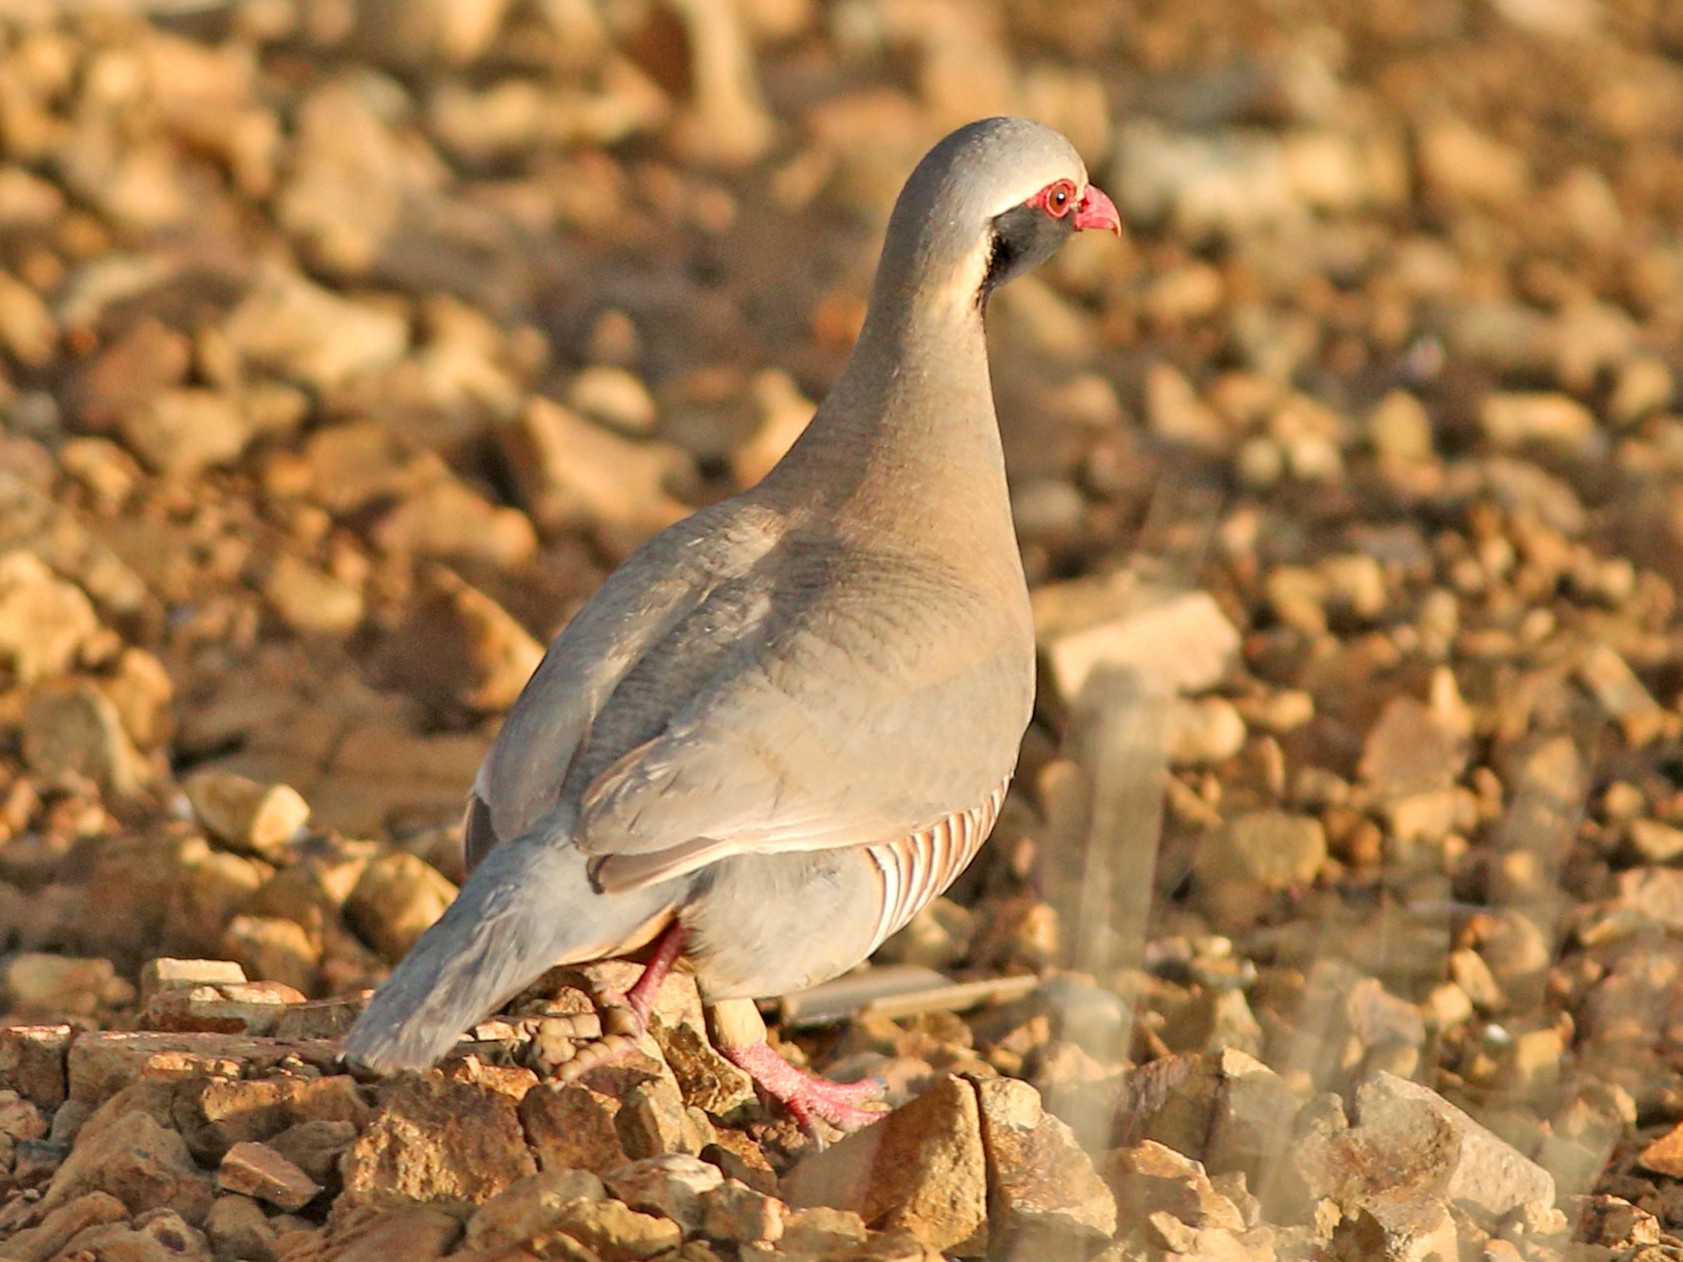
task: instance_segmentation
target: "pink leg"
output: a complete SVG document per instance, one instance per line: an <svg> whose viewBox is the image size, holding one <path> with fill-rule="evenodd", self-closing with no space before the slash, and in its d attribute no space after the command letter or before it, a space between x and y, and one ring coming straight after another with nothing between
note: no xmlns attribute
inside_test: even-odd
<svg viewBox="0 0 1683 1262"><path fill-rule="evenodd" d="M886 1115L882 1112L860 1108L861 1104L879 1099L882 1093L881 1084L871 1080L844 1084L807 1074L788 1063L763 1040L739 1046L720 1043L719 1052L750 1075L768 1094L782 1103L809 1134L813 1132L814 1118L821 1118L843 1130L855 1130L874 1123Z"/></svg>
<svg viewBox="0 0 1683 1262"><path fill-rule="evenodd" d="M640 1034L647 1025L654 1001L661 985L681 954L685 935L682 925L675 918L661 933L639 979L624 995L626 1002L636 1016Z"/></svg>

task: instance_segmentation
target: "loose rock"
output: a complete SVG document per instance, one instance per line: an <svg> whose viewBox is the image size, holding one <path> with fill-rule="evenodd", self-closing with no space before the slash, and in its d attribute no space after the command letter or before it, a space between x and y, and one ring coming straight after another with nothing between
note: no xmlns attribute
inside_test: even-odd
<svg viewBox="0 0 1683 1262"><path fill-rule="evenodd" d="M23 746L25 759L34 770L47 777L79 776L121 797L136 793L148 776L149 769L125 732L116 706L98 689L84 682L39 693L30 702L24 717Z"/></svg>
<svg viewBox="0 0 1683 1262"><path fill-rule="evenodd" d="M422 935L436 921L456 895L455 887L431 866L411 855L400 852L385 855L367 866L344 904L347 918L391 964L401 959Z"/></svg>
<svg viewBox="0 0 1683 1262"><path fill-rule="evenodd" d="M606 1196L601 1180L583 1170L549 1170L521 1178L480 1206L467 1224L465 1240L469 1248L490 1249L530 1242L557 1229L570 1212L574 1203L600 1201Z"/></svg>
<svg viewBox="0 0 1683 1262"><path fill-rule="evenodd" d="M289 1211L301 1209L323 1190L303 1170L269 1146L254 1141L234 1144L223 1157L217 1176L217 1186L225 1190L250 1196Z"/></svg>
<svg viewBox="0 0 1683 1262"><path fill-rule="evenodd" d="M80 589L56 577L38 557L27 551L12 551L0 558L0 660L8 664L16 681L26 686L61 675L72 665L99 628L99 621L91 603Z"/></svg>
<svg viewBox="0 0 1683 1262"><path fill-rule="evenodd" d="M238 849L274 861L283 860L293 839L309 818L310 807L294 789L284 784L265 784L234 775L211 771L191 777L184 786L197 818L214 837Z"/></svg>
<svg viewBox="0 0 1683 1262"><path fill-rule="evenodd" d="M689 1235L700 1229L704 1206L712 1203L708 1194L722 1185L723 1175L716 1167L695 1157L679 1153L669 1153L630 1163L607 1176L606 1186L616 1199L639 1211L661 1215L674 1221Z"/></svg>
<svg viewBox="0 0 1683 1262"><path fill-rule="evenodd" d="M142 1111L114 1118L96 1132L86 1128L51 1182L42 1204L49 1212L89 1192L107 1192L118 1198L133 1215L164 1206L178 1212L190 1223L203 1223L214 1196L209 1179L198 1171L181 1136Z"/></svg>
<svg viewBox="0 0 1683 1262"><path fill-rule="evenodd" d="M950 1077L875 1125L853 1134L798 1166L785 1180L785 1192L794 1208L825 1206L854 1211L869 1222L905 1227L931 1248L966 1257L982 1256L988 1248L986 1163L976 1093L970 1082Z"/></svg>
<svg viewBox="0 0 1683 1262"><path fill-rule="evenodd" d="M1091 674L1099 667L1132 671L1153 690L1196 691L1217 681L1238 646L1238 635L1216 605L1204 593L1165 593L1091 585L1041 589L1035 597L1037 639L1047 660L1060 697L1072 704Z"/></svg>
<svg viewBox="0 0 1683 1262"><path fill-rule="evenodd" d="M520 1118L539 1166L546 1172L574 1169L602 1174L622 1167L628 1162L615 1122L620 1102L577 1082L547 1085L527 1093L519 1105Z"/></svg>
<svg viewBox="0 0 1683 1262"><path fill-rule="evenodd" d="M1117 1224L1116 1204L1066 1123L1043 1112L1039 1093L1026 1083L1000 1078L975 1080L989 1178L990 1234L995 1231L1016 1250L1039 1249L1051 1255L1077 1257L1098 1251L1114 1232Z"/></svg>
<svg viewBox="0 0 1683 1262"><path fill-rule="evenodd" d="M456 1199L484 1203L518 1179L536 1171L516 1114L516 1102L500 1092L435 1077L399 1081L390 1088L380 1111L348 1151L341 1165L345 1194L357 1202L395 1195L418 1201Z"/></svg>

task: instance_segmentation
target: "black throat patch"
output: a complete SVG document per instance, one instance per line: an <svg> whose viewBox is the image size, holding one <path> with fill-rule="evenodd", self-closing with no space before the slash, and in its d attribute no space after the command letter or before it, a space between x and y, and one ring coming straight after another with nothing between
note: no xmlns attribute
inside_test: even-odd
<svg viewBox="0 0 1683 1262"><path fill-rule="evenodd" d="M989 262L977 299L978 305L984 307L993 290L1015 276L1032 269L1052 256L1074 234L1073 213L1056 218L1039 207L1023 203L993 218Z"/></svg>

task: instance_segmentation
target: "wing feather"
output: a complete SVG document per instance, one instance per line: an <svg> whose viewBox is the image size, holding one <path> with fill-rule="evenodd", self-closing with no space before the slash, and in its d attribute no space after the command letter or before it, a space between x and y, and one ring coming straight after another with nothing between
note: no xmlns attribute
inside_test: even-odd
<svg viewBox="0 0 1683 1262"><path fill-rule="evenodd" d="M779 627L771 642L680 709L661 732L605 769L582 794L576 844L596 860L592 873L604 889L632 889L698 869L727 856L887 843L926 830L988 798L1011 772L1032 701L1032 658L1009 624L990 637L986 610L959 595L911 620L897 610L882 623L843 612L875 606L840 590L832 601L806 608L794 625Z"/></svg>
<svg viewBox="0 0 1683 1262"><path fill-rule="evenodd" d="M678 522L650 540L613 574L557 635L503 725L476 778L464 835L470 867L503 839L518 836L562 801L569 771L592 736L602 712L651 651L726 587L762 562L781 539L785 523L779 516L750 504L725 503ZM641 704L658 706L660 698L648 698Z"/></svg>

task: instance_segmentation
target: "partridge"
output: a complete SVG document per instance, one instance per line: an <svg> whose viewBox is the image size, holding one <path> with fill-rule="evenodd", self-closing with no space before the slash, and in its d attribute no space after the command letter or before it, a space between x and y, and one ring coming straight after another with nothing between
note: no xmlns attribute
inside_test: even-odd
<svg viewBox="0 0 1683 1262"><path fill-rule="evenodd" d="M1035 122L1000 116L967 125L940 141L915 168L894 206L856 349L807 429L759 484L664 529L620 566L558 635L507 718L472 785L464 826L468 877L455 901L395 969L346 1038L347 1054L377 1071L426 1068L475 1023L553 966L645 953L645 973L625 998L639 1028L662 978L674 965L693 971L719 1048L805 1123L865 1124L871 1084L838 1084L794 1070L769 1046L753 1000L809 987L858 965L967 867L995 822L1031 712L1035 676L1032 628L991 390L983 317L992 291L1050 257L1077 230L1121 230L1117 212L1064 136Z"/></svg>

